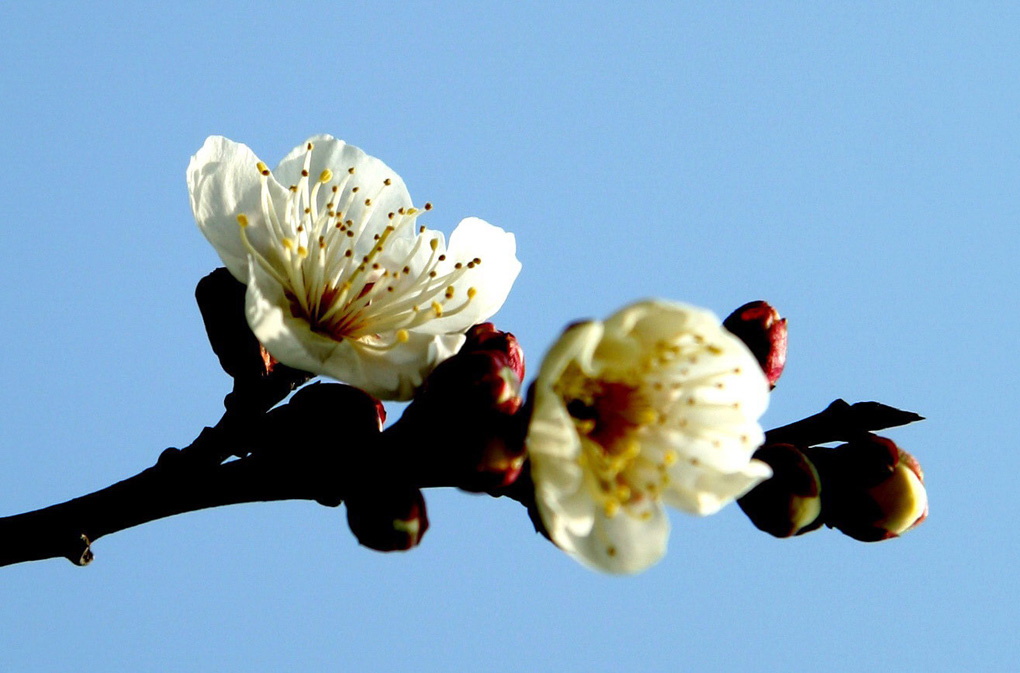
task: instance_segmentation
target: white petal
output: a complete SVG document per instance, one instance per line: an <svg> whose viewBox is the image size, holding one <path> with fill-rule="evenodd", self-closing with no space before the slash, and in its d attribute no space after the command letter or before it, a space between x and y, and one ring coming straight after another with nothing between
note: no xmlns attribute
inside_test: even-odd
<svg viewBox="0 0 1020 673"><path fill-rule="evenodd" d="M296 147L284 158L273 172L274 177L285 186L299 183L304 165L307 144L312 143L314 147L311 155L309 178L313 185L324 169L329 169L333 174L333 184L347 177L345 186L339 197L338 205L351 204L344 209L345 218L359 224L367 216L368 222L365 229L367 233L365 249L355 251L364 254L373 246L372 235L380 232L389 224L388 213L411 207L411 198L402 179L382 161L365 153L361 149L328 135L316 135ZM320 191L317 205L320 211L332 193L325 185ZM373 205L366 207L365 199L370 199ZM359 188L357 194L351 193L354 186ZM355 174L348 176L348 171L352 167Z"/></svg>
<svg viewBox="0 0 1020 673"><path fill-rule="evenodd" d="M552 539L565 548L573 544L570 540L590 534L597 514L595 504L588 493L581 487L568 487L560 488L556 483L556 477L550 476L548 470L539 469L544 478L548 478L536 492L536 500L541 518ZM552 460L547 463L565 468L571 468L570 463ZM580 479L569 479L569 481L584 481Z"/></svg>
<svg viewBox="0 0 1020 673"><path fill-rule="evenodd" d="M446 261L437 268L440 274L448 272L458 263L466 265L477 258L482 262L465 271L456 284L459 293L454 301L453 307L465 299L469 288L474 288L476 293L464 310L448 317L437 318L423 325L421 329L430 333L439 333L461 331L486 320L496 313L505 301L513 284L521 269L521 263L516 257L516 244L514 235L477 218L465 218L451 234L449 245L446 250Z"/></svg>
<svg viewBox="0 0 1020 673"><path fill-rule="evenodd" d="M211 136L191 159L187 171L187 179L192 209L199 228L213 246L228 269L240 282L246 282L248 269L247 254L240 237L237 216L241 212L251 213L259 210L261 187L256 165L259 160L248 147L220 136Z"/></svg>
<svg viewBox="0 0 1020 673"><path fill-rule="evenodd" d="M661 507L655 507L650 510L652 517L646 521L622 512L611 518L600 514L596 516L592 532L582 537L575 537L568 543L571 548L567 549L583 564L597 570L618 574L631 574L643 571L658 562L666 552L670 528L668 518Z"/></svg>
<svg viewBox="0 0 1020 673"><path fill-rule="evenodd" d="M588 321L574 324L568 327L543 359L538 377L539 381L548 385L557 380L571 362L576 363L584 372L591 372L593 355L603 334L603 324L596 321Z"/></svg>
<svg viewBox="0 0 1020 673"><path fill-rule="evenodd" d="M715 513L725 505L740 497L752 488L772 475L771 467L760 461L752 460L742 470L729 473L680 462L669 469L670 485L663 495L663 500L669 505L695 515L707 515Z"/></svg>
<svg viewBox="0 0 1020 673"><path fill-rule="evenodd" d="M249 324L256 336L274 358L292 367L330 376L361 389L381 399L405 400L410 398L436 364L449 357L459 349L465 339L462 334L433 336L411 333L408 340L384 351L367 348L354 339L338 341L312 330L307 321L292 314L284 291L274 279L257 265L252 264L246 299L246 311Z"/></svg>

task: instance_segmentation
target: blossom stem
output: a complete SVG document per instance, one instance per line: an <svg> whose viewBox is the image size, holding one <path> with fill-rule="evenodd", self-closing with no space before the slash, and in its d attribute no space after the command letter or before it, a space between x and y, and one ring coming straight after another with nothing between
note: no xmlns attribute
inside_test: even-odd
<svg viewBox="0 0 1020 673"><path fill-rule="evenodd" d="M311 462L282 460L271 454L254 454L243 459L220 463L217 457L235 452L236 438L216 428L207 428L192 445L181 450L167 449L153 466L132 477L90 494L50 507L0 519L0 566L29 561L63 557L78 565L86 565L92 557L89 545L105 535L177 514L238 503L301 499L340 504L335 491L343 484L328 482L320 475L333 472Z"/></svg>
<svg viewBox="0 0 1020 673"><path fill-rule="evenodd" d="M421 443L401 427L381 433L356 433L344 444L309 441L295 447L280 440L287 437L296 418L291 414L230 411L231 403L244 410L244 402L227 396L228 411L216 426L204 429L197 439L184 449L166 449L152 467L99 491L53 506L0 519L0 566L52 558L65 558L77 565L87 565L92 559L91 544L106 535L171 516L226 505L287 500L309 500L333 508L358 491L377 483L392 484L399 482L417 488L459 486L464 476L458 466L440 459L424 460ZM494 496L504 495L528 505L532 490L523 483L489 493ZM358 418L352 412L347 424L355 425Z"/></svg>
<svg viewBox="0 0 1020 673"><path fill-rule="evenodd" d="M790 424L766 432L766 444L784 443L805 446L841 441L850 441L859 437L864 433L905 425L923 419L920 415L876 402L861 402L851 405L841 399L837 399L821 412Z"/></svg>

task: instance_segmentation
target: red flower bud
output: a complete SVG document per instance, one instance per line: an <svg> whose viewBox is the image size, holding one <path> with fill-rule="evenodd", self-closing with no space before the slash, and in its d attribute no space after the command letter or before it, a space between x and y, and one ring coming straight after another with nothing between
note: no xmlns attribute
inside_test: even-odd
<svg viewBox="0 0 1020 673"><path fill-rule="evenodd" d="M363 490L346 501L348 523L352 532L363 546L384 552L409 550L420 543L429 525L423 495L416 487Z"/></svg>
<svg viewBox="0 0 1020 673"><path fill-rule="evenodd" d="M775 308L763 301L756 301L744 304L723 321L723 326L741 340L756 357L772 388L774 388L785 367L787 347L787 321L779 315Z"/></svg>
<svg viewBox="0 0 1020 673"><path fill-rule="evenodd" d="M520 375L524 370L523 354L513 335L495 330L489 322L470 329L464 345L458 353L438 365L428 377L398 423L388 430L389 435L432 450L415 457L434 482L474 491L484 491L505 487L514 481L522 470L525 455L524 438L525 421L518 412L523 404Z"/></svg>
<svg viewBox="0 0 1020 673"><path fill-rule="evenodd" d="M760 484L738 500L738 504L756 527L776 537L784 538L805 533L820 527L822 523L821 479L814 465L801 450L790 444L770 444L755 451L754 458L767 463L773 470L773 476Z"/></svg>
<svg viewBox="0 0 1020 673"><path fill-rule="evenodd" d="M832 457L825 469L826 501L826 524L856 539L864 541L877 541L896 537L922 523L928 515L928 499L922 471L918 462L889 439L872 435L831 450Z"/></svg>
<svg viewBox="0 0 1020 673"><path fill-rule="evenodd" d="M513 334L497 330L492 323L482 323L471 328L466 334L466 341L461 350L469 352L483 350L500 352L505 356L507 365L513 370L519 381L523 381L525 372L523 351Z"/></svg>
<svg viewBox="0 0 1020 673"><path fill-rule="evenodd" d="M515 337L511 334L490 330L479 335L476 330L492 326L487 323L473 328L469 339L458 353L440 364L430 375L414 401L420 408L430 405L437 404L445 409L455 408L465 412L469 410L480 412L491 410L503 414L514 414L523 403L521 392L521 375L523 371L523 355Z"/></svg>

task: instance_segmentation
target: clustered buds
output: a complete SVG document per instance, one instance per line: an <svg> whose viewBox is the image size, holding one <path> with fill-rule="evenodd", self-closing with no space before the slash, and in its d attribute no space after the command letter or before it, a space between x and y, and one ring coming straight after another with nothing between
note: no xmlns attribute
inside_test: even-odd
<svg viewBox="0 0 1020 673"><path fill-rule="evenodd" d="M756 358L773 389L785 368L787 348L787 322L785 318L781 318L777 310L765 301L755 301L746 304L737 309L723 322L723 326L742 341Z"/></svg>
<svg viewBox="0 0 1020 673"><path fill-rule="evenodd" d="M378 551L399 551L418 546L428 527L425 501L418 485L454 485L476 492L505 487L518 479L524 463L523 431L517 413L522 405L521 382L524 372L523 354L514 336L496 329L489 323L473 326L459 352L436 367L405 411L400 421L385 432L380 450L364 456L356 471L360 482L351 484L346 504L349 527L362 545Z"/></svg>
<svg viewBox="0 0 1020 673"><path fill-rule="evenodd" d="M922 523L927 516L928 505L923 473L917 461L887 438L865 433L858 439L833 448L815 446L799 448L790 444L766 444L754 456L772 466L774 475L737 501L756 527L777 537L787 537L811 531L824 524L858 540L870 542L894 538Z"/></svg>
<svg viewBox="0 0 1020 673"><path fill-rule="evenodd" d="M457 354L437 366L417 394L398 425L403 432L413 433L420 445L429 447L426 470L442 473L457 486L469 491L484 491L506 487L517 479L525 462L524 425L517 413L523 405L521 383L524 373L523 354L515 337L511 334L497 330L488 322L469 329L465 343ZM451 422L437 425L438 418L449 418Z"/></svg>
<svg viewBox="0 0 1020 673"><path fill-rule="evenodd" d="M531 473L518 480L526 464L525 438L533 400L523 409L524 355L515 337L484 322L466 331L462 348L432 370L397 423L384 431L385 409L377 398L356 388L335 383L304 386L288 403L268 411L311 375L276 363L249 328L244 311L245 287L223 268L200 281L196 293L210 340L224 370L234 378L234 391L226 402L251 420L266 411L265 421L243 437L235 455L245 458L250 445L271 470L302 464L313 466L304 478L322 504L332 506L345 502L349 527L362 545L378 551L409 550L420 543L429 525L422 487L453 485L469 491L503 494L522 487L538 530L544 525L535 508ZM754 452L753 459L769 465L774 475L743 495L737 502L756 527L778 538L792 537L827 526L859 540L874 541L896 537L921 523L928 514L923 474L916 460L887 439L867 432L919 420L919 416L874 403L847 404L839 399L822 413L767 433L768 442ZM722 324L748 348L773 389L785 368L787 348L787 322L770 304L758 300L739 307ZM832 449L819 445L848 438L853 440ZM344 427L342 440L334 435L338 422Z"/></svg>

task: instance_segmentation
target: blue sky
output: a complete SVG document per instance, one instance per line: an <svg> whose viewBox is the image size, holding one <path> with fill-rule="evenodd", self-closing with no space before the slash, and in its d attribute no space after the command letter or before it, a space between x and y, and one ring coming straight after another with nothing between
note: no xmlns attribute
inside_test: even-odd
<svg viewBox="0 0 1020 673"><path fill-rule="evenodd" d="M302 502L232 507L177 517L101 539L88 569L52 560L0 570L0 670L155 670L618 671L789 671L1017 669L1018 537L1010 524L1017 510L1017 255L1020 250L1020 11L1009 3L651 3L594 7L588 3L365 3L247 5L180 2L156 12L129 4L9 3L0 9L0 159L0 201L8 223L0 229L0 358L8 383L0 388L0 514L15 514L90 492L148 467L165 446L182 446L218 418L229 383L206 344L192 289L219 261L193 223L183 174L190 157L212 133L248 143L270 166L310 134L329 132L381 158L403 177L415 201L437 204L427 224L447 231L472 214L516 232L523 272L496 322L521 338L532 374L565 323L602 316L639 297L659 296L700 304L724 315L747 300L766 298L790 319L790 361L763 422L772 428L816 411L835 398L882 401L917 411L929 420L888 433L924 465L932 504L929 522L898 541L864 546L829 530L781 541L757 532L734 506L706 520L675 515L669 556L641 577L611 578L583 569L534 534L520 506L457 492L427 493L432 527L419 550L386 556L357 547L339 510Z"/></svg>

